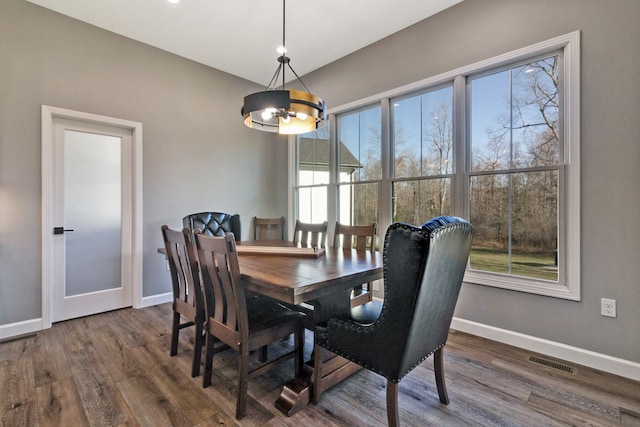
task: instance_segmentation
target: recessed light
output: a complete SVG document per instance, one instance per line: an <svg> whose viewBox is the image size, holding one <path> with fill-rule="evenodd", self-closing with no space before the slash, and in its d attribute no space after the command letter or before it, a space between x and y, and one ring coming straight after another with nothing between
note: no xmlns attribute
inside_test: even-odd
<svg viewBox="0 0 640 427"><path fill-rule="evenodd" d="M176 4L180 2L180 0L166 0L171 3Z"/></svg>

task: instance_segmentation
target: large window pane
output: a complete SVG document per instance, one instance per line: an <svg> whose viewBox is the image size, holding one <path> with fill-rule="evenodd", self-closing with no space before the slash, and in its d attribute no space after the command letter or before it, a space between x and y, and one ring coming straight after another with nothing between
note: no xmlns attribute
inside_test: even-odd
<svg viewBox="0 0 640 427"><path fill-rule="evenodd" d="M340 175L340 182L349 182L377 180L382 178L381 159L381 106L376 106L359 111L338 116L338 132Z"/></svg>
<svg viewBox="0 0 640 427"><path fill-rule="evenodd" d="M416 225L420 225L432 218L438 216L451 214L450 198L451 194L451 180L447 178L443 179L432 179L405 181L401 181L393 183L393 221L403 222Z"/></svg>
<svg viewBox="0 0 640 427"><path fill-rule="evenodd" d="M556 171L544 171L513 174L498 174L473 177L470 182L470 220L475 229L471 259L471 269L480 270L554 281L558 281L557 260L557 195L558 175Z"/></svg>
<svg viewBox="0 0 640 427"><path fill-rule="evenodd" d="M316 131L302 135L298 141L298 185L308 185L329 184L329 143L328 124L322 128Z"/></svg>
<svg viewBox="0 0 640 427"><path fill-rule="evenodd" d="M470 81L470 115L471 167L472 171L491 171L556 165L559 161L559 129L558 54L548 58L485 76L475 78Z"/></svg>
<svg viewBox="0 0 640 427"><path fill-rule="evenodd" d="M327 203L327 186L330 180L330 171L329 164L330 160L329 123L316 131L299 136L298 142L297 193L296 199L297 203L298 218L303 222L312 223L323 222L328 218Z"/></svg>
<svg viewBox="0 0 640 427"><path fill-rule="evenodd" d="M327 186L322 186L320 187L308 187L298 188L297 201L298 199L298 219L303 222L310 223L320 223L327 220Z"/></svg>
<svg viewBox="0 0 640 427"><path fill-rule="evenodd" d="M451 174L453 170L453 149L452 86L447 87L406 98L393 101L393 134L394 156L394 173L396 178L441 175Z"/></svg>
<svg viewBox="0 0 640 427"><path fill-rule="evenodd" d="M364 184L342 185L339 186L339 198L340 208L339 221L344 224L355 225L366 225L374 222L378 223L378 183L362 183Z"/></svg>

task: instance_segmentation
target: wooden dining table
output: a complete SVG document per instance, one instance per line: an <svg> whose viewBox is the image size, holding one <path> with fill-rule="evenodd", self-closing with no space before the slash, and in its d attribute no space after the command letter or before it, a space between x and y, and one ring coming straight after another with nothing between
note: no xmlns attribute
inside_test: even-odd
<svg viewBox="0 0 640 427"><path fill-rule="evenodd" d="M354 249L330 248L304 248L287 241L276 241L262 240L237 242L240 270L245 288L292 305L307 303L314 308L309 314L312 318L312 324L318 324L332 317L349 317L351 305L350 298L351 291L354 287L383 278L383 264L380 252L358 251ZM312 367L307 365L304 376L296 378L285 385L276 403L276 407L285 414L292 415L307 405L311 398L312 386ZM359 366L336 355L330 355L331 361L323 364L323 389L328 388L360 369Z"/></svg>

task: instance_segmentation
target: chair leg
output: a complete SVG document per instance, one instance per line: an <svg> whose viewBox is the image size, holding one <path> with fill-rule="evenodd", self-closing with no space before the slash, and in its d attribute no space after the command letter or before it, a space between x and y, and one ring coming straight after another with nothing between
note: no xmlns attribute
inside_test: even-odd
<svg viewBox="0 0 640 427"><path fill-rule="evenodd" d="M248 359L249 353L246 349L246 347L241 346L239 350L239 360L237 397L236 408L236 419L240 419L244 417L246 413L248 381Z"/></svg>
<svg viewBox="0 0 640 427"><path fill-rule="evenodd" d="M203 378L203 388L207 387L211 384L212 370L212 364L214 353L214 348L215 340L214 336L205 331L206 339L206 347L205 366Z"/></svg>
<svg viewBox="0 0 640 427"><path fill-rule="evenodd" d="M321 385L322 379L322 368L323 363L322 358L322 348L318 345L314 345L313 358L314 358L313 367L313 401L316 405L319 402L322 391Z"/></svg>
<svg viewBox="0 0 640 427"><path fill-rule="evenodd" d="M305 322L301 321L297 332L294 336L295 344L296 348L295 371L297 377L302 376L303 369L304 363L304 355L305 333L305 328L304 323Z"/></svg>
<svg viewBox="0 0 640 427"><path fill-rule="evenodd" d="M174 310L173 316L172 333L171 342L170 355L174 357L177 353L178 345L178 341L180 325L180 314Z"/></svg>
<svg viewBox="0 0 640 427"><path fill-rule="evenodd" d="M399 419L398 396L398 384L391 381L387 381L386 399L387 409L388 427L399 427Z"/></svg>
<svg viewBox="0 0 640 427"><path fill-rule="evenodd" d="M444 362L443 353L444 347L440 347L434 354L434 368L436 383L438 391L440 402L447 405L449 404L448 394L447 393L444 374L444 368L443 366Z"/></svg>
<svg viewBox="0 0 640 427"><path fill-rule="evenodd" d="M266 363L268 359L268 346L266 345L260 348L260 350L259 361L262 363Z"/></svg>
<svg viewBox="0 0 640 427"><path fill-rule="evenodd" d="M202 349L204 342L205 338L203 334L203 324L200 322L196 322L195 325L194 350L194 353L192 365L192 371L191 376L194 377L198 376L200 372L200 366Z"/></svg>

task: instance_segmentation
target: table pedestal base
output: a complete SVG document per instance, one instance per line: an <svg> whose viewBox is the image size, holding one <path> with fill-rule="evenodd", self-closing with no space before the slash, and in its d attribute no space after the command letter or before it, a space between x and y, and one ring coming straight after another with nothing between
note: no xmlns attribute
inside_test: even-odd
<svg viewBox="0 0 640 427"><path fill-rule="evenodd" d="M279 397L275 403L276 408L286 415L291 416L306 406L312 400L313 386L313 367L308 364L305 366L303 376L295 378L285 385ZM362 368L360 366L341 357L331 353L331 356L323 364L322 384L321 387L323 391L328 389Z"/></svg>

